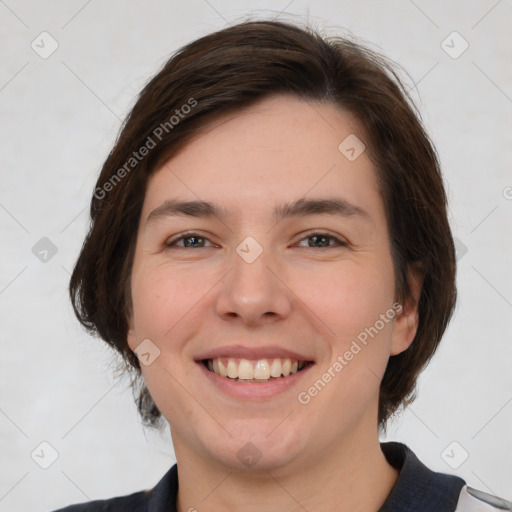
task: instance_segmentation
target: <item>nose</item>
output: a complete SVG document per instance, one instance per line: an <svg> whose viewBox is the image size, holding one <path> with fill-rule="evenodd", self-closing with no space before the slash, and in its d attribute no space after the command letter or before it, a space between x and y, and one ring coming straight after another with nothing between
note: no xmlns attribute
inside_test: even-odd
<svg viewBox="0 0 512 512"><path fill-rule="evenodd" d="M290 313L292 305L292 293L285 283L280 273L265 255L265 251L254 261L249 263L235 253L233 260L233 268L223 279L216 303L216 312L222 319L231 321L235 319L248 325L261 325L274 322L287 317Z"/></svg>

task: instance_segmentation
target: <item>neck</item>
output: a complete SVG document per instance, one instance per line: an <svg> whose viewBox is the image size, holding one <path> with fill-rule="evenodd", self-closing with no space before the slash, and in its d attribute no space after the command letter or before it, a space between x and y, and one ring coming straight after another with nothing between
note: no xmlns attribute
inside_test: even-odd
<svg viewBox="0 0 512 512"><path fill-rule="evenodd" d="M179 512L185 512L204 509L213 512L229 510L248 512L265 510L270 512L286 510L294 511L317 510L343 512L348 511L377 512L385 501L398 477L398 471L389 464L381 450L377 431L371 437L360 427L334 447L330 446L308 458L307 463L297 462L273 470L247 471L222 466L206 461L204 457L188 450L181 450L185 445L174 439L178 463L179 491L177 503Z"/></svg>

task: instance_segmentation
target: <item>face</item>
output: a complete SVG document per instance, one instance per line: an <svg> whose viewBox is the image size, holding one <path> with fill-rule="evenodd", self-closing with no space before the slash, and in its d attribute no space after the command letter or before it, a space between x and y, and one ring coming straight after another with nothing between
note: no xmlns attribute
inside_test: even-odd
<svg viewBox="0 0 512 512"><path fill-rule="evenodd" d="M133 304L128 343L140 356L143 375L154 401L170 424L177 457L187 454L212 464L241 469L257 462L260 468L270 469L303 464L322 453L334 453L345 440L363 442L377 433L377 410L380 381L390 355L404 351L415 336L414 315L395 304L395 280L385 213L372 164L355 137L364 142L364 135L353 117L332 104L310 104L294 97L277 96L216 122L153 174L148 183L137 240L131 283Z"/></svg>

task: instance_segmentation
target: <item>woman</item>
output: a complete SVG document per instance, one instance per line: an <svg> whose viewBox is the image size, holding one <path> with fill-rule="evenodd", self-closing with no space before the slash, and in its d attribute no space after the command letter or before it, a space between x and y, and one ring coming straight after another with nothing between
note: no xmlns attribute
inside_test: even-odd
<svg viewBox="0 0 512 512"><path fill-rule="evenodd" d="M403 443L379 443L378 431L399 408L411 402L416 379L434 353L451 316L456 300L454 247L446 212L446 197L435 152L394 70L383 58L345 39L324 40L320 35L289 24L263 21L239 24L197 40L176 53L143 90L101 172L91 204L92 224L70 281L71 297L80 323L118 350L133 373L140 413L148 424L157 424L162 415L170 425L177 463L151 491L69 507L66 511L111 510L224 510L449 511L494 510L498 499L468 488L461 478L429 471Z"/></svg>

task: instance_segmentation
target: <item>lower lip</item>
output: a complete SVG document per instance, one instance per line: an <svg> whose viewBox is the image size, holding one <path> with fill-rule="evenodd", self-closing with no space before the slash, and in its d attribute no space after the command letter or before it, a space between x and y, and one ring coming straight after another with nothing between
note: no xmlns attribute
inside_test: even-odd
<svg viewBox="0 0 512 512"><path fill-rule="evenodd" d="M284 377L263 382L258 382L246 383L225 377L222 377L207 369L202 362L197 362L204 374L210 381L214 385L223 392L229 395L237 398L250 399L252 398L257 399L271 398L288 390L299 382L314 364L309 364L302 370L294 374Z"/></svg>

